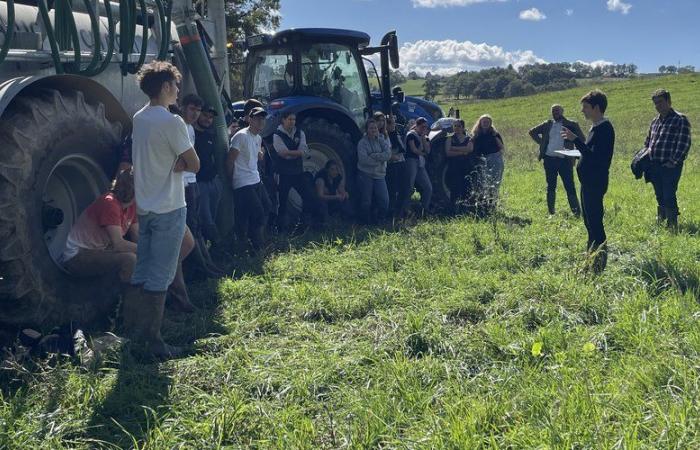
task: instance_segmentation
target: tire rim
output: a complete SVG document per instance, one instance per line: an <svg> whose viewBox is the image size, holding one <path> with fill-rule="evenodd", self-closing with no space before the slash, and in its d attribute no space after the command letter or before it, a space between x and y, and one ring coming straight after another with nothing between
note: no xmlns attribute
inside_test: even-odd
<svg viewBox="0 0 700 450"><path fill-rule="evenodd" d="M325 164L330 160L335 160L338 164L341 175L347 180L345 177L346 172L343 161L339 154L333 148L321 143L309 142L309 156L304 158L303 165L304 172L309 172L315 177L316 173L325 167ZM289 207L293 211L297 213L301 213L303 203L301 198L295 189L291 189L288 197Z"/></svg>
<svg viewBox="0 0 700 450"><path fill-rule="evenodd" d="M66 240L71 229L78 219L80 215L89 205L107 189L108 181L100 165L84 154L66 156L55 164L46 182L42 195L43 205L61 210L63 214L63 222L55 227L42 221L44 241L53 261L60 267L61 256L65 249Z"/></svg>

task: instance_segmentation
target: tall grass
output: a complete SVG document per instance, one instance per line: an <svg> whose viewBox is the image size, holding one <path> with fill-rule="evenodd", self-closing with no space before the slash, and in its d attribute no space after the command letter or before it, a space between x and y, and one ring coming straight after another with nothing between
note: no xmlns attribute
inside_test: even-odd
<svg viewBox="0 0 700 450"><path fill-rule="evenodd" d="M0 404L0 448L145 448L149 449L296 448L696 448L700 445L699 376L700 214L697 148L692 149L680 187L682 231L674 235L655 225L651 187L631 178L627 164L633 150L641 145L653 110L648 95L657 85L669 87L679 110L688 113L692 124L700 124L700 96L695 75L606 85L618 140L605 221L612 246L608 270L597 278L584 271L584 225L565 212L548 219L544 196L544 176L536 160L536 148L524 132L547 116L551 102L563 103L570 118L575 118L582 89L460 107L464 118L490 112L506 138L509 156L503 195L503 215L492 221L434 219L398 230L346 227L325 235L296 238L262 259L235 261L236 277L193 288L194 300L203 307L194 317L168 315L166 339L183 343L195 339L193 356L160 364L137 361L125 352L95 371L82 371L65 362L41 364L31 369L5 365Z"/></svg>

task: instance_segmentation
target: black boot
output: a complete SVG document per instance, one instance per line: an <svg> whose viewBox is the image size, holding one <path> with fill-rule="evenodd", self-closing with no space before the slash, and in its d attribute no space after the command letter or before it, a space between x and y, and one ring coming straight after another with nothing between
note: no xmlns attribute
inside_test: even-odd
<svg viewBox="0 0 700 450"><path fill-rule="evenodd" d="M675 232L678 228L678 217L679 213L678 209L674 208L665 208L665 215L667 222L667 228Z"/></svg>
<svg viewBox="0 0 700 450"><path fill-rule="evenodd" d="M666 208L662 207L663 206L658 206L657 209L657 217L656 215L657 224L660 225L666 220Z"/></svg>

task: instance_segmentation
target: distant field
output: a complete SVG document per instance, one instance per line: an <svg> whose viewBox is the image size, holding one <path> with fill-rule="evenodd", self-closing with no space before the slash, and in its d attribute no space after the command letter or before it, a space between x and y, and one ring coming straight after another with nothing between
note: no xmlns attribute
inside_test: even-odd
<svg viewBox="0 0 700 450"><path fill-rule="evenodd" d="M456 106L470 123L483 113L490 113L506 139L507 155L502 214L492 220L434 219L393 230L343 226L324 235L306 235L276 242L274 251L258 259L237 259L228 265L235 278L192 287L193 297L202 309L192 317L168 315L165 338L182 344L196 339L193 356L160 364L139 363L126 353L94 372L84 372L68 364L0 371L0 448L270 449L367 448L453 449L700 448L700 177L699 173L700 77L696 75L604 84L610 99L609 115L618 135L606 215L611 252L608 270L598 278L584 272L584 225L566 212L560 190L557 216L546 216L544 175L526 131L547 117L551 103L564 104L568 118L582 121L578 100L587 88L506 100ZM654 111L648 94L657 87L670 88L676 105L695 125L691 152L680 187L682 231L676 236L655 225L655 207L650 186L632 178L628 165L632 152L641 146Z"/></svg>

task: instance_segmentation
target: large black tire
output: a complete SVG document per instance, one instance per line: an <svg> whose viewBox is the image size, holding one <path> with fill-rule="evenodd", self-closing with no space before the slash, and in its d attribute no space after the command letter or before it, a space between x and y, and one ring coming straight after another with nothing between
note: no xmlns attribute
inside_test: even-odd
<svg viewBox="0 0 700 450"><path fill-rule="evenodd" d="M108 188L108 181L114 173L116 165L114 149L121 139L121 125L107 121L103 104L88 104L81 92L60 92L48 88L22 94L11 102L2 117L0 131L0 325L50 325L72 320L86 323L107 315L114 308L117 290L103 279L75 279L67 275L57 263L70 228L84 208ZM64 220L57 219L57 210L61 210Z"/></svg>
<svg viewBox="0 0 700 450"><path fill-rule="evenodd" d="M345 180L346 190L352 192L354 184L357 162L356 148L350 134L342 130L339 125L317 117L310 117L302 121L301 128L305 133L311 156L304 160L304 170L313 174L322 168L329 159L334 159L339 163L342 174ZM289 209L298 213L301 211L301 200L296 192L292 190L289 197Z"/></svg>
<svg viewBox="0 0 700 450"><path fill-rule="evenodd" d="M448 207L450 203L450 193L445 176L447 169L447 157L445 151L446 134L443 132L436 136L431 141L431 152L428 158L427 165L427 169L433 188L433 196L432 198L433 206L439 209L443 209Z"/></svg>

